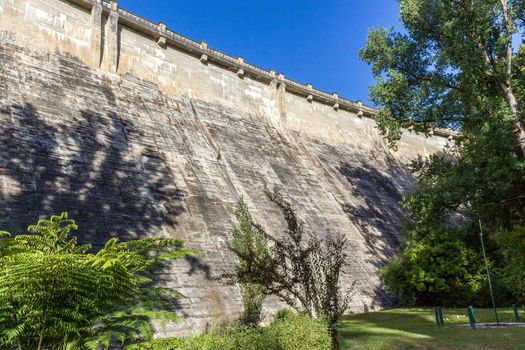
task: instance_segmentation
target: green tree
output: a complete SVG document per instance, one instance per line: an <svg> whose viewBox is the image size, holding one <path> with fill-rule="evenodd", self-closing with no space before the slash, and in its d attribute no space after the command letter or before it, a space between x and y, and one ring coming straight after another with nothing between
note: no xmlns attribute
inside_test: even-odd
<svg viewBox="0 0 525 350"><path fill-rule="evenodd" d="M410 305L435 305L462 306L476 302L481 299L480 295L485 284L486 277L484 273L483 261L480 254L466 245L459 232L451 230L436 231L434 234L428 235L423 239L410 241L406 247L388 266L381 270L381 276L389 290L399 295L404 303Z"/></svg>
<svg viewBox="0 0 525 350"><path fill-rule="evenodd" d="M505 241L510 237L507 231L525 219L524 205L525 183L525 160L519 155L517 143L511 123L496 115L477 130L472 132L459 143L425 159L420 158L411 165L418 182L403 202L411 220L405 224L405 247L400 257L392 262L383 272L384 281L389 288L401 295L405 301L414 304L434 304L433 300L452 305L474 301L473 291L478 290L478 301L482 303L489 301L484 296L487 285L483 284L481 289L473 288L478 285L470 282L479 280L475 273L482 264L476 257L481 250L477 218L482 220L486 233L485 239L490 248L489 253L498 295L516 294L519 290L510 283L509 270L503 268L510 261L502 258L509 246ZM439 254L458 264L458 269L444 269L438 258ZM422 270L427 281L441 281L445 276L449 283L438 289L430 283L415 283L423 277ZM514 249L511 254L516 261L525 258L525 252ZM471 234L456 234L458 228ZM449 240L454 237L456 246L451 246ZM511 271L517 274L518 268ZM522 275L515 275L517 280Z"/></svg>
<svg viewBox="0 0 525 350"><path fill-rule="evenodd" d="M482 127L469 133L460 143L425 159L421 158L414 162L411 169L416 176L417 182L414 188L407 196L404 203L412 220L412 230L417 233L413 238L422 237L433 228L452 223L462 216L464 225L473 217L480 217L491 231L512 229L514 223L525 220L524 203L525 185L525 160L517 153L518 145L510 123L499 115L495 115L486 121Z"/></svg>
<svg viewBox="0 0 525 350"><path fill-rule="evenodd" d="M66 212L46 220L39 220L37 224L29 227L29 233L12 237L7 233L3 233L0 239L0 347L7 349L92 349L107 348L115 341L125 345L131 342L152 337L151 321L156 318L174 320L177 316L169 310L175 299L182 296L175 291L152 286L152 281L148 276L151 271L172 259L181 258L193 251L183 248L183 241L166 238L152 238L120 242L115 238L110 239L97 253L89 253L92 249L91 245L78 243L76 237L69 237L71 231L79 229L74 220L70 220Z"/></svg>
<svg viewBox="0 0 525 350"><path fill-rule="evenodd" d="M402 20L407 32L399 33L382 28L369 32L366 48L360 51L360 57L371 65L377 82L371 91L371 99L382 108L377 116L379 128L393 145L400 138L402 128L414 127L417 131L428 132L436 127L461 126L463 131L475 129L483 125L486 120L496 114L509 119L518 135L518 144L521 149L521 156L525 155L524 101L519 99L519 93L525 83L520 77L519 58L513 45L513 38L525 29L524 17L525 3L521 0L399 0Z"/></svg>
<svg viewBox="0 0 525 350"><path fill-rule="evenodd" d="M366 47L360 51L360 57L370 64L377 83L371 88L371 99L381 108L376 118L381 131L394 148L405 128L429 134L437 128L455 128L459 131L453 145L429 157L416 160L411 166L418 182L403 202L410 217L405 228L405 249L382 273L388 286L413 302L436 300L449 300L450 290L434 284L445 276L451 281L445 285L456 289L457 300L467 300L476 288L478 279L474 273L479 266L475 257L480 250L479 237L475 234L456 235L456 231L479 232L476 220L481 219L486 229L488 242L492 247L489 256L497 282L503 282L503 272L510 273L503 268L506 245L501 241L513 227L525 221L525 131L523 122L525 102L525 46L518 49L512 45L525 29L525 2L518 0L399 0L402 20L407 32L401 33L381 28L370 31ZM448 249L457 249L458 256L448 258L464 268L444 270L436 256L451 254ZM497 286L500 293L513 289L508 284ZM438 242L454 236L454 242ZM515 249L511 254L517 258Z"/></svg>
<svg viewBox="0 0 525 350"><path fill-rule="evenodd" d="M317 234L307 232L304 224L297 216L294 208L284 197L278 189L266 192L267 198L279 208L288 226L282 235L269 235L258 225L253 222L244 203L241 207L244 218L249 217L249 220L243 219L239 222L247 226L241 232L255 232L261 245L261 249L245 248L257 246L254 244L231 245L231 249L239 258L242 268L237 269L235 279L241 284L253 284L262 286L265 295L274 295L298 312L303 312L312 318L322 318L327 322L335 347L336 343L336 327L340 318L347 309L354 285L344 289L341 282L341 275L347 259L347 245L343 235L329 234L326 239L320 240ZM248 242L256 242L257 240L248 240Z"/></svg>
<svg viewBox="0 0 525 350"><path fill-rule="evenodd" d="M525 298L525 280L522 278L525 270L525 226L520 225L516 225L513 230L502 233L498 240L502 247L503 260L499 267L498 275L511 291L514 299L513 302L520 304Z"/></svg>

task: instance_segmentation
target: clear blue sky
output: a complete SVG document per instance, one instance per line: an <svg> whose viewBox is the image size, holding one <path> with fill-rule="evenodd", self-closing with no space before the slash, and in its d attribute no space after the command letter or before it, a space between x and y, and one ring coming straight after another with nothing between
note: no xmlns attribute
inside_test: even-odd
<svg viewBox="0 0 525 350"><path fill-rule="evenodd" d="M358 50L365 45L368 28L382 26L400 28L398 3L394 0L248 0L243 1L225 0L159 0L153 1L119 0L120 6L156 22L163 21L173 30L198 41L205 40L210 46L234 56L243 56L246 61L277 72L283 72L287 77L304 83L310 82L316 87L329 92L337 92L342 96L369 104L368 99L368 88L373 82L369 67L358 59Z"/></svg>

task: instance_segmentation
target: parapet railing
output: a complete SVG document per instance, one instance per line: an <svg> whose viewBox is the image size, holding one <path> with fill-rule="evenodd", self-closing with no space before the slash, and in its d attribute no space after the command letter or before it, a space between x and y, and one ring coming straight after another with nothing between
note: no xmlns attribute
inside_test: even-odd
<svg viewBox="0 0 525 350"><path fill-rule="evenodd" d="M167 28L165 24L161 22L157 24L151 21L119 7L116 1L108 0L69 0L87 7L97 4L101 4L105 11L111 13L118 13L119 21L123 22L142 33L150 36L161 44L172 44L192 54L200 55L201 61L205 62L210 61L221 64L229 69L236 70L239 76L248 74L257 79L270 82L275 81L286 86L286 90L306 97L309 102L315 101L330 105L335 109L342 109L357 113L359 117L365 116L371 118L375 116L377 109L364 105L359 101L354 101L340 97L335 93L331 94L315 88L310 84L304 84L287 78L282 74L276 74L274 70L269 71L252 64L246 62L240 57L235 58L218 50L208 47L206 42L197 42L193 40ZM447 137L455 135L452 130L438 129L435 134Z"/></svg>

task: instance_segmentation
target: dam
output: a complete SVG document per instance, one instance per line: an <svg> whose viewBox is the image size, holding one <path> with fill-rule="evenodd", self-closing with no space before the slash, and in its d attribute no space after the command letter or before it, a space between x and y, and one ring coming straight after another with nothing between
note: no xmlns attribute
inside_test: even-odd
<svg viewBox="0 0 525 350"><path fill-rule="evenodd" d="M343 276L346 284L356 280L356 289L349 312L387 307L389 300L378 277L378 271L396 252L401 242L401 222L405 216L400 202L415 183L407 165L418 156L427 156L445 147L452 137L444 130L427 136L406 130L396 151L389 149L376 126L373 108L293 80L282 73L263 69L170 30L164 23L155 23L120 8L115 1L87 0L0 0L0 230L21 234L36 219L67 211L79 224L79 240L100 244L115 236L125 239L149 237L171 237L183 240L203 253L179 262L155 276L159 283L185 294L177 308L184 321L158 330L165 335L178 335L238 316L242 309L240 289L217 282L216 277L234 266L236 259L227 246L235 220L233 209L242 195L255 218L271 234L280 234L285 225L279 211L266 198L263 190L277 186L292 203L312 234L344 233L349 242L349 260ZM283 306L269 298L264 309L268 314Z"/></svg>

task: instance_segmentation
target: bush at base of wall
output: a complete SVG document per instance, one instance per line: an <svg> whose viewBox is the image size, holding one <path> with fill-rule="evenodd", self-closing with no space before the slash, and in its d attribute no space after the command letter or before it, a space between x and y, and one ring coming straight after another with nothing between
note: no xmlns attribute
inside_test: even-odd
<svg viewBox="0 0 525 350"><path fill-rule="evenodd" d="M306 316L294 315L274 320L268 327L238 327L230 326L214 330L199 336L186 338L168 339L160 339L151 344L150 350L214 350L218 349L227 350L307 350L331 350L331 342L327 325L319 320L312 320Z"/></svg>

